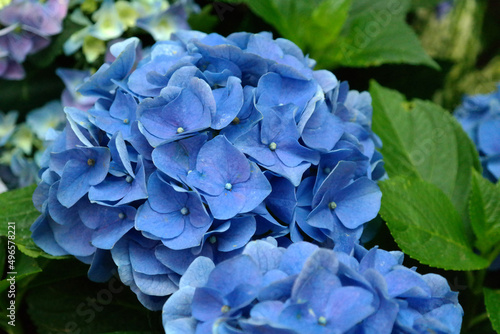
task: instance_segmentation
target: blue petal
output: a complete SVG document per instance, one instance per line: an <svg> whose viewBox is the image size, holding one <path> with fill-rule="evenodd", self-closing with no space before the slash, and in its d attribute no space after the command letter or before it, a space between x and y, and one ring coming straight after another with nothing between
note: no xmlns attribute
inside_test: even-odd
<svg viewBox="0 0 500 334"><path fill-rule="evenodd" d="M360 178L339 192L335 198L337 206L334 211L337 216L346 228L354 229L376 217L380 209L382 193L376 183L366 178Z"/></svg>
<svg viewBox="0 0 500 334"><path fill-rule="evenodd" d="M130 240L129 245L129 255L130 263L134 271L148 275L152 275L169 274L173 272L171 271L155 258L154 253L154 249L148 248L142 246L136 242Z"/></svg>
<svg viewBox="0 0 500 334"><path fill-rule="evenodd" d="M49 254L56 256L61 256L70 254L58 244L55 239L53 231L49 222L50 218L46 215L42 213L34 223L31 228L33 241L42 249Z"/></svg>
<svg viewBox="0 0 500 334"><path fill-rule="evenodd" d="M222 295L226 295L230 293L242 284L247 284L255 286L259 286L262 278L257 264L252 260L250 256L245 255L241 255L219 263L211 273L207 283L207 287L219 291Z"/></svg>
<svg viewBox="0 0 500 334"><path fill-rule="evenodd" d="M207 283L209 275L213 270L215 266L212 260L206 257L200 256L193 261L180 280L179 286L181 289L185 287L193 287L195 288L204 286Z"/></svg>
<svg viewBox="0 0 500 334"><path fill-rule="evenodd" d="M236 218L231 219L231 223L229 228L216 236L218 242L217 249L222 252L229 252L233 250L238 249L245 246L253 236L255 232L256 228L256 222L254 217L249 216Z"/></svg>
<svg viewBox="0 0 500 334"><path fill-rule="evenodd" d="M153 161L156 167L169 176L179 181L186 182L186 178L189 171L195 169L197 155L200 149L207 140L209 135L202 133L202 134L186 139L161 145L154 149L152 155Z"/></svg>
<svg viewBox="0 0 500 334"><path fill-rule="evenodd" d="M260 270L263 274L271 270L278 268L282 259L283 251L279 248L265 241L259 240L248 243L243 252L243 253L251 257L255 262L259 266Z"/></svg>
<svg viewBox="0 0 500 334"><path fill-rule="evenodd" d="M294 243L289 246L283 255L281 262L278 268L290 275L294 275L300 273L306 261L319 247L311 243L303 242L297 242L299 243Z"/></svg>
<svg viewBox="0 0 500 334"><path fill-rule="evenodd" d="M213 92L216 104L216 110L214 115L212 115L212 123L211 128L219 130L227 126L237 115L243 105L243 101L244 97L243 93L243 89L241 85L241 80L233 76L228 78L226 87L217 89L216 88Z"/></svg>
<svg viewBox="0 0 500 334"><path fill-rule="evenodd" d="M148 232L157 237L166 239L170 238L174 238L180 235L185 230L185 221L180 213L159 213L153 210L148 202L145 202L138 210L135 223L135 228L140 231Z"/></svg>
<svg viewBox="0 0 500 334"><path fill-rule="evenodd" d="M178 290L177 285L172 282L167 275L151 275L143 274L133 271L133 275L135 283L142 293L152 296L166 296L171 294Z"/></svg>

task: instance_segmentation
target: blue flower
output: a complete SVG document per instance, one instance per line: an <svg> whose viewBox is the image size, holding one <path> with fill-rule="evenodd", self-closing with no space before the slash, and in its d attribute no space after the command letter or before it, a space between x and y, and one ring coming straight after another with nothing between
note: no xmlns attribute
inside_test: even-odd
<svg viewBox="0 0 500 334"><path fill-rule="evenodd" d="M97 99L93 97L84 96L76 92L76 88L87 79L91 75L90 71L84 71L72 69L58 68L56 71L56 73L61 79L64 83L66 88L62 91L61 100L62 104L66 107L74 107L84 111L90 109Z"/></svg>
<svg viewBox="0 0 500 334"><path fill-rule="evenodd" d="M58 101L51 101L46 104L42 107L30 111L26 118L26 123L31 130L39 139L44 140L47 132L51 129L59 130L64 125L65 121L65 117L61 103Z"/></svg>
<svg viewBox="0 0 500 334"><path fill-rule="evenodd" d="M240 213L249 212L259 205L271 192L271 187L267 180L255 163L249 162L242 153L229 143L225 137L219 136L203 145L197 157L196 169L187 175L187 180L189 184L201 191L210 208L215 219L229 219Z"/></svg>
<svg viewBox="0 0 500 334"><path fill-rule="evenodd" d="M110 160L110 152L108 148L98 147L90 147L86 148L77 148L53 154L51 160L53 170L61 176L61 181L57 196L59 201L66 207L71 207L90 190L91 186L97 185L103 181L108 173Z"/></svg>
<svg viewBox="0 0 500 334"><path fill-rule="evenodd" d="M154 99L148 99L143 101L139 108L139 119L144 129L143 132L153 147L167 140L174 141L176 137L184 137L189 134L209 128L211 124L212 115L215 111L215 101L210 88L207 83L202 80L193 77L184 88L173 86L162 90L162 95Z"/></svg>
<svg viewBox="0 0 500 334"><path fill-rule="evenodd" d="M164 181L159 176L157 172L150 176L148 183L148 189L149 197L147 202L140 207L138 216L136 222L136 228L162 241L164 245L172 249L184 249L199 246L204 235L207 231L212 221L205 208L198 193L185 190L183 188L172 186Z"/></svg>
<svg viewBox="0 0 500 334"><path fill-rule="evenodd" d="M485 167L483 172L485 176L495 182L500 178L500 136L500 85L497 90L489 94L469 96L465 96L461 105L455 110L455 116L474 143L479 152L483 166Z"/></svg>
<svg viewBox="0 0 500 334"><path fill-rule="evenodd" d="M264 117L260 126L255 126L250 132L238 138L235 142L235 146L256 160L262 166L289 179L296 186L298 186L303 174L311 165L311 163L317 164L319 161L319 153L303 146L298 141L300 136L297 128L295 124L294 116L297 112L297 107L292 104L288 104L284 106L274 107L263 112Z"/></svg>
<svg viewBox="0 0 500 334"><path fill-rule="evenodd" d="M286 248L277 247L276 240L269 238L248 243L242 254L217 264L205 257L200 257L191 263L181 279L180 289L172 295L163 307L163 322L166 333L176 333L181 330L185 333L281 333L285 334L308 333L386 333L400 332L425 333L432 331L447 333L460 333L463 311L457 300L457 293L451 291L446 280L437 274L422 275L411 269L402 266L403 256L402 252L386 252L376 247L370 250L357 246L352 254L337 252L305 242L292 244Z"/></svg>

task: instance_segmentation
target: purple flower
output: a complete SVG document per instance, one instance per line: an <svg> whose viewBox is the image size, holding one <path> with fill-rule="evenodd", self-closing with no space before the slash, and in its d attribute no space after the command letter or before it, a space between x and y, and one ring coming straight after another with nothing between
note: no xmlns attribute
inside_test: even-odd
<svg viewBox="0 0 500 334"><path fill-rule="evenodd" d="M68 0L48 0L44 2L33 0L26 1L22 0L13 0L10 4L0 10L0 26L6 27L0 30L0 78L15 80L19 80L24 78L25 74L22 64L27 56L35 53L46 47L50 44L50 36L60 33L62 29L62 21L66 15L68 4Z"/></svg>

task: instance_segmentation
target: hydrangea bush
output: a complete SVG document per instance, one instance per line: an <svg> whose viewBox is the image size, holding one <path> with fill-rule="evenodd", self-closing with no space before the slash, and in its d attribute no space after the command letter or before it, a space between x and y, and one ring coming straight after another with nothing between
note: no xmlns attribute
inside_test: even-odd
<svg viewBox="0 0 500 334"><path fill-rule="evenodd" d="M500 85L497 90L488 94L481 94L469 96L465 96L461 105L456 109L454 114L457 119L474 143L480 154L484 169L483 174L492 181L495 182L500 178Z"/></svg>
<svg viewBox="0 0 500 334"><path fill-rule="evenodd" d="M172 40L158 43L141 53L138 39L132 38L111 46L111 54L117 59L104 65L78 88L79 94L97 100L87 112L70 106L66 108L67 124L45 155L40 176L42 180L34 194L34 204L42 214L32 227L34 241L47 252L54 255L70 254L91 265L89 276L95 280L107 280L113 267L107 265L111 256L123 282L130 286L144 305L152 309L160 309L167 297L178 289L179 280L196 257L205 256L217 263L239 254L250 240L267 236L286 237L293 242L308 240L349 254L358 242L365 224L376 216L380 207L381 192L374 181L384 176L380 156L374 148L381 144L371 130L371 98L367 92L350 91L346 82L340 82L330 71L313 71L314 61L305 56L297 46L285 39L273 39L269 33L236 33L226 37L192 31L181 31Z"/></svg>
<svg viewBox="0 0 500 334"><path fill-rule="evenodd" d="M180 289L172 295L163 308L163 322L167 334L186 333L312 333L460 333L463 311L457 300L458 293L452 292L444 278L434 274L420 275L415 269L402 266L403 252L389 252L374 248L368 251L361 246L356 246L352 256L305 242L294 243L286 248L278 247L276 240L269 238L265 241L251 241L240 254L215 266L212 260L200 256L191 264L179 283Z"/></svg>
<svg viewBox="0 0 500 334"><path fill-rule="evenodd" d="M183 333L447 333L500 331L500 292L498 284L500 252L500 184L489 182L498 180L498 92L466 98L456 114L478 150L448 111L440 107L454 107L459 91L497 81L495 37L483 34L498 25L491 13L493 2L455 1L449 14L449 2L412 1L408 6L380 0L326 1L252 1L134 0L0 0L0 92L0 193L0 244L6 245L0 256L5 268L0 285L10 290L10 308L0 310L2 331L109 333L114 332ZM425 41L441 35L434 26L454 26L456 34L439 45L443 53ZM267 33L234 33L226 37L210 32L231 33L235 27L256 32L269 25L282 39ZM429 72L414 66L444 67L429 85ZM398 246L404 253L380 250L375 244ZM372 80L366 93L367 79L382 76L387 89ZM428 273L434 268L444 269L443 276ZM425 95L442 105L420 100ZM185 31L188 22L198 31ZM377 67L382 64L410 65Z"/></svg>

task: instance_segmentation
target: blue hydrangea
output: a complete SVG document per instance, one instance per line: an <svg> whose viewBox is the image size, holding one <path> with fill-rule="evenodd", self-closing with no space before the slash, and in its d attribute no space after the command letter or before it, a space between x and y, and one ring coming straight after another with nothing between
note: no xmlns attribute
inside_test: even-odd
<svg viewBox="0 0 500 334"><path fill-rule="evenodd" d="M103 65L79 87L78 93L96 102L86 111L73 107L66 107L67 125L48 150L40 174L42 180L34 195L34 202L42 215L32 227L34 241L50 254L72 254L95 267L111 270L116 266L122 279L148 308L156 309L174 291L191 263L199 256L207 257L216 264L240 254L248 242L265 236L282 237L292 243L306 239L334 247L338 251L351 252L358 243L364 227L379 212L381 195L375 181L384 175L380 156L374 148L381 145L371 130L371 98L367 92L350 91L346 82L340 82L330 71L313 71L314 63L296 45L285 39L273 39L270 33L236 33L226 37L193 31L180 31L170 40L156 43L151 49L140 52L139 39L133 38L111 45L110 52L114 60ZM141 261L133 260L137 247L129 245L139 245L144 256ZM95 268L90 276L99 279L107 275ZM236 296L233 303L245 308L245 301ZM115 264L107 267L102 263L111 256ZM250 293L249 286L238 293Z"/></svg>
<svg viewBox="0 0 500 334"><path fill-rule="evenodd" d="M216 265L207 257L199 257L189 266L179 283L179 290L172 295L163 307L163 322L166 333L208 333L312 333L460 333L463 311L457 299L458 293L451 291L447 281L441 276L434 274L422 275L402 265L403 252L389 252L376 248L369 250L357 245L352 255L327 249L305 242L292 244L286 248L278 247L275 239L251 241L239 255Z"/></svg>
<svg viewBox="0 0 500 334"><path fill-rule="evenodd" d="M474 143L479 152L484 169L485 176L495 183L500 177L500 85L495 92L487 94L482 94L471 96L465 96L461 105L455 111L455 116Z"/></svg>

